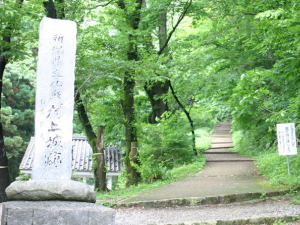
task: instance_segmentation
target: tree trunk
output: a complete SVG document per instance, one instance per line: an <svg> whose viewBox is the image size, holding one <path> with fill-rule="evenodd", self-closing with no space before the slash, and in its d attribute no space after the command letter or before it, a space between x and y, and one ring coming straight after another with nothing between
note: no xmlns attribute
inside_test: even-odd
<svg viewBox="0 0 300 225"><path fill-rule="evenodd" d="M53 18L55 18L53 19L58 18L57 15L57 13L53 0L47 0L49 1L44 1L43 3L47 13L47 17Z"/></svg>
<svg viewBox="0 0 300 225"><path fill-rule="evenodd" d="M162 98L168 93L169 89L169 82L170 81L166 80L164 81L160 81L148 82L146 83L144 88L149 98L151 104L152 110L152 111L149 116L149 123L157 123L157 119L156 118L160 119L165 111L166 113L169 109L167 101ZM160 14L159 20L158 35L159 47L161 50L164 46L166 42L167 38L167 13L165 12ZM166 46L164 49L164 53L167 53L168 49Z"/></svg>
<svg viewBox="0 0 300 225"><path fill-rule="evenodd" d="M169 110L167 102L162 100L163 96L168 93L169 88L167 85L169 82L169 80L163 81L165 82L160 81L148 83L145 84L145 89L150 99L151 104L152 108L152 112L149 118L149 123L155 123L155 117L159 117L165 112ZM183 10L178 19L176 23L172 28L168 35L167 30L167 12L162 12L159 17L158 35L159 47L158 55L164 54L168 54L168 44L172 36L179 25L187 13L193 1L189 0L185 2ZM153 97L158 101L153 101Z"/></svg>
<svg viewBox="0 0 300 225"><path fill-rule="evenodd" d="M96 151L94 154L94 156L96 160L97 167L95 170L95 187L99 192L107 191L106 176L105 160L104 155L104 131L105 127L104 126L100 126L98 127L97 142L97 146Z"/></svg>
<svg viewBox="0 0 300 225"><path fill-rule="evenodd" d="M122 103L123 112L124 118L125 131L126 147L126 155L124 161L126 169L127 177L127 186L133 185L137 185L141 178L141 174L137 171L136 165L139 165L137 146L137 138L135 122L134 98L135 80L135 71L132 69L128 69L124 75L123 88L124 86L124 97ZM127 12L127 6L125 0L119 0L117 3L120 9L122 9L126 14L126 19L127 23L133 30L128 36L129 43L127 53L127 59L130 61L138 61L138 50L137 41L136 30L138 30L141 16L141 9L143 4L143 0L136 0L136 5L134 10L132 12L131 9Z"/></svg>
<svg viewBox="0 0 300 225"><path fill-rule="evenodd" d="M5 190L8 186L9 184L9 175L8 164L8 160L5 149L4 142L4 137L2 124L1 121L2 121L0 118L0 202L3 202L7 200L6 193L5 195ZM8 61L4 56L1 56L1 52L2 54L6 50L0 51L0 95L2 92L3 83L2 83L5 67ZM1 103L2 105L1 99L3 98L0 98L0 110L1 108Z"/></svg>
<svg viewBox="0 0 300 225"><path fill-rule="evenodd" d="M0 142L0 202L2 202L7 201L7 197L5 191L9 184L9 176L8 165L8 161L4 147L3 134L2 125L0 125L0 140L2 136L2 140Z"/></svg>
<svg viewBox="0 0 300 225"><path fill-rule="evenodd" d="M95 189L99 191L105 191L107 190L106 185L106 174L104 157L103 152L104 154L104 147L103 140L104 126L100 126L98 130L98 138L93 129L89 119L85 108L82 101L79 91L77 91L75 97L75 103L79 118L80 121L85 131L86 136L89 143L90 144L95 157L94 156L94 160L96 160L96 165L94 169L95 183Z"/></svg>
<svg viewBox="0 0 300 225"><path fill-rule="evenodd" d="M157 118L161 118L164 112L168 111L169 109L167 102L162 98L162 97L168 93L169 87L169 82L167 81L158 81L156 82L147 82L144 88L147 94L151 104L152 110L148 120L151 124L157 123Z"/></svg>
<svg viewBox="0 0 300 225"><path fill-rule="evenodd" d="M135 123L134 104L134 92L135 82L130 72L126 72L124 79L124 99L122 103L124 116L125 131L126 147L126 155L124 161L126 169L127 175L127 181L126 186L135 185L139 182L141 177L140 173L136 170L135 164L139 166L137 147L137 139Z"/></svg>
<svg viewBox="0 0 300 225"><path fill-rule="evenodd" d="M97 137L93 129L89 119L85 108L79 92L78 91L74 91L76 92L75 99L75 103L76 109L78 113L78 116L87 137L87 139L93 150L93 153L97 147L96 144Z"/></svg>

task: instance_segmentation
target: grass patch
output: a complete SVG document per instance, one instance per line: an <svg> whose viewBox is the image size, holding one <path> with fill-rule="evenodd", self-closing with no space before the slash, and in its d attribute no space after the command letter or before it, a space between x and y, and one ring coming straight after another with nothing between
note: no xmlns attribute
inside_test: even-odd
<svg viewBox="0 0 300 225"><path fill-rule="evenodd" d="M247 134L240 131L233 132L233 140L235 144L233 151L239 152L242 155L256 159L256 164L259 170L259 174L264 176L268 178L273 185L283 185L288 186L292 189L300 187L300 175L298 171L300 171L300 155L291 155L290 160L291 176L288 176L288 171L287 160L286 156L280 156L277 150L277 146L262 145L261 143L256 143L254 138L249 133Z"/></svg>
<svg viewBox="0 0 300 225"><path fill-rule="evenodd" d="M201 152L210 148L211 144L211 132L212 132L211 128L207 127L203 127L205 128L200 128L195 130L196 140L196 146L197 150Z"/></svg>
<svg viewBox="0 0 300 225"><path fill-rule="evenodd" d="M97 203L108 206L113 207L118 203L130 197L142 192L163 186L164 185L174 182L193 175L202 170L205 166L205 160L203 156L195 157L194 162L190 164L174 168L166 172L161 180L154 181L150 183L141 183L138 185L125 188L124 178L121 177L116 189L108 192L97 192Z"/></svg>
<svg viewBox="0 0 300 225"><path fill-rule="evenodd" d="M300 156L298 155L294 155L290 156L290 161L291 175L289 176L288 177L287 160L285 156L279 156L277 152L272 152L270 153L264 153L260 154L257 158L257 163L260 173L261 174L268 177L273 184L282 184L287 185L293 188L295 188L300 187L300 176L299 172L300 168Z"/></svg>

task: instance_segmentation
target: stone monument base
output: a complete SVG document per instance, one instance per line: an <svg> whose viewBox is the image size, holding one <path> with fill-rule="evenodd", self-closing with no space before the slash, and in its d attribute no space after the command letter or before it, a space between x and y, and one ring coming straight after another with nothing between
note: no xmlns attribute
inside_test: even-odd
<svg viewBox="0 0 300 225"><path fill-rule="evenodd" d="M93 188L83 183L77 181L69 180L30 180L28 181L15 181L6 189L6 193L9 200L39 201L59 200L62 201L71 201L92 202L92 203L96 202L96 196Z"/></svg>
<svg viewBox="0 0 300 225"><path fill-rule="evenodd" d="M1 203L5 205L4 224L7 225L33 224L40 225L115 225L115 210L106 207L91 203L81 202L59 201L10 201L10 202Z"/></svg>

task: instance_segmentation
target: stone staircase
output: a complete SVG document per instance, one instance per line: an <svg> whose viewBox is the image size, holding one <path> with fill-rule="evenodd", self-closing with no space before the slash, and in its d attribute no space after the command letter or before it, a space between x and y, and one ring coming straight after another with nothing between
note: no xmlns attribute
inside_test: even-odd
<svg viewBox="0 0 300 225"><path fill-rule="evenodd" d="M244 157L234 152L228 150L233 147L232 135L230 134L231 128L231 123L229 122L223 122L218 124L215 128L214 133L211 137L211 142L212 144L210 149L204 152L204 154L207 158L207 162L213 163L228 162L237 162L250 161L254 161L254 159Z"/></svg>

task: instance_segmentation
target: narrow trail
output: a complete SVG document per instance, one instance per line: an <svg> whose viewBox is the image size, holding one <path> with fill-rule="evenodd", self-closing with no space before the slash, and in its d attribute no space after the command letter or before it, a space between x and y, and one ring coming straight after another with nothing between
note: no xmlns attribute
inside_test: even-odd
<svg viewBox="0 0 300 225"><path fill-rule="evenodd" d="M300 207L292 204L289 200L275 201L267 201L263 203L249 204L240 204L236 202L262 198L262 196L274 196L279 195L285 192L281 187L273 187L265 180L261 177L257 175L257 170L254 164L254 159L244 157L234 152L228 150L233 147L232 138L230 133L231 123L221 123L217 125L211 138L212 142L211 148L203 153L207 159L206 169L192 176L171 184L141 193L121 203L117 213L116 220L117 224L179 224L202 224L209 221L213 224L221 224L216 221L222 221L243 220L251 223L252 220L263 221L264 217L274 221L270 218L294 217L300 214Z"/></svg>

